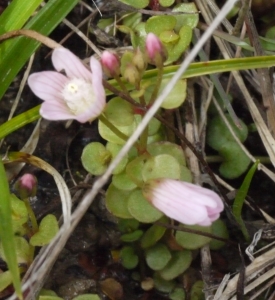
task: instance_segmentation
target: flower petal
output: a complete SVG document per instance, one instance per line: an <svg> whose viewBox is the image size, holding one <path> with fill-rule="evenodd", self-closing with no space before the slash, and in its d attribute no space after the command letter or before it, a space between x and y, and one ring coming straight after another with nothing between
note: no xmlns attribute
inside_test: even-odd
<svg viewBox="0 0 275 300"><path fill-rule="evenodd" d="M31 89L35 95L45 101L57 102L63 102L63 98L62 97L61 92L64 86L68 80L65 76L57 72L51 71L43 71L45 72L40 72L31 74L28 79L28 83Z"/></svg>
<svg viewBox="0 0 275 300"><path fill-rule="evenodd" d="M192 225L196 224L204 226L208 226L219 217L220 213L223 209L223 204L220 198L215 192L193 184L170 179L156 179L148 181L143 192L146 199L150 201L155 207L171 218L188 225Z"/></svg>
<svg viewBox="0 0 275 300"><path fill-rule="evenodd" d="M52 58L53 65L57 71L61 72L59 71L65 70L66 74L69 78L81 78L87 81L87 82L91 82L91 74L89 70L85 67L79 58L72 53L72 52L65 48L59 47L61 48L57 48L53 51Z"/></svg>
<svg viewBox="0 0 275 300"><path fill-rule="evenodd" d="M82 123L84 123L88 121L92 121L100 115L104 109L106 104L106 100L105 91L102 82L102 69L101 65L95 58L91 57L90 63L92 72L92 84L95 97L95 101L93 105L90 106L88 110L84 113L80 114L76 116L76 120Z"/></svg>
<svg viewBox="0 0 275 300"><path fill-rule="evenodd" d="M47 102L43 102L40 109L40 113L43 118L50 120L61 120L76 119L76 116L73 114L71 112L68 108L65 103L56 102L54 103Z"/></svg>

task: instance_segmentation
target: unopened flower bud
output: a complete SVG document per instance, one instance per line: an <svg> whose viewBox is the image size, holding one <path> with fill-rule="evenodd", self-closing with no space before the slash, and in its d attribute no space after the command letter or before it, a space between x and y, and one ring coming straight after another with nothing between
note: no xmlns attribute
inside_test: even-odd
<svg viewBox="0 0 275 300"><path fill-rule="evenodd" d="M139 48L137 48L134 53L133 58L133 63L140 72L143 73L147 67L147 61L146 57Z"/></svg>
<svg viewBox="0 0 275 300"><path fill-rule="evenodd" d="M120 74L120 63L119 58L115 53L108 51L104 51L102 54L101 58L101 62L103 69L104 72L108 77L112 77L117 76Z"/></svg>
<svg viewBox="0 0 275 300"><path fill-rule="evenodd" d="M125 69L123 75L124 78L130 83L134 85L138 84L140 82L141 78L140 72L137 69L134 64L128 64Z"/></svg>
<svg viewBox="0 0 275 300"><path fill-rule="evenodd" d="M146 38L146 51L149 59L149 63L159 66L163 64L163 63L166 59L167 58L166 51L163 45L159 39L155 34L151 33L149 33Z"/></svg>
<svg viewBox="0 0 275 300"><path fill-rule="evenodd" d="M16 182L15 187L21 199L25 199L29 197L33 197L36 195L37 189L37 180L35 176L27 173L28 174L25 174Z"/></svg>

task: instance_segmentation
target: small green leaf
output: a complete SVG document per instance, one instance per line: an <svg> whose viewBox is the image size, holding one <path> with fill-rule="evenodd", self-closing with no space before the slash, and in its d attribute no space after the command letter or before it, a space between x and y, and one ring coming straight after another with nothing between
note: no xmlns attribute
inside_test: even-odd
<svg viewBox="0 0 275 300"><path fill-rule="evenodd" d="M137 231L132 231L134 232L124 234L120 237L121 241L126 242L134 242L140 239L140 238L143 234L143 231L141 230L135 230Z"/></svg>
<svg viewBox="0 0 275 300"><path fill-rule="evenodd" d="M39 294L39 296L38 300L62 300L62 298L58 297L58 295L52 290L50 290L42 289Z"/></svg>
<svg viewBox="0 0 275 300"><path fill-rule="evenodd" d="M125 233L129 233L134 231L138 229L139 227L139 222L137 220L133 219L119 219L118 224L118 228L120 232Z"/></svg>
<svg viewBox="0 0 275 300"><path fill-rule="evenodd" d="M123 146L114 143L108 142L106 145L106 150L110 152L111 156L111 161L115 158L120 151L122 147ZM120 173L125 169L126 165L128 162L128 155L125 155L121 160L114 170L113 170L112 174L116 174L115 175Z"/></svg>
<svg viewBox="0 0 275 300"><path fill-rule="evenodd" d="M131 13L127 15L125 15L122 21L122 24L129 27L133 29L135 29L136 26L141 22L142 18L142 14L139 12L135 12L137 13Z"/></svg>
<svg viewBox="0 0 275 300"><path fill-rule="evenodd" d="M192 256L191 251L187 250L183 250L181 251L176 251L172 253L172 257L164 269L162 269L159 273L162 278L166 280L171 280L177 277L185 271L190 265L192 261Z"/></svg>
<svg viewBox="0 0 275 300"><path fill-rule="evenodd" d="M12 284L12 276L10 271L6 271L1 273L0 274L0 292L1 292L5 289L10 285Z"/></svg>
<svg viewBox="0 0 275 300"><path fill-rule="evenodd" d="M40 247L49 244L51 240L52 240L59 230L58 223L55 216L51 214L47 214L42 220L39 226L39 231L32 236L30 240L30 244L33 246L38 246Z"/></svg>
<svg viewBox="0 0 275 300"><path fill-rule="evenodd" d="M223 239L227 239L229 238L229 234L227 228L225 224L222 220L218 219L212 223L211 228L212 234L218 237L225 238ZM225 245L225 242L217 240L213 238L210 242L210 244L209 245L211 250L217 250L221 248Z"/></svg>
<svg viewBox="0 0 275 300"><path fill-rule="evenodd" d="M194 249L198 249L210 242L211 238L209 237L204 236L187 232L181 231L177 231L175 235L175 238L178 244L184 248L193 250ZM180 227L184 228L202 231L202 232L211 233L211 227L202 226L196 225L183 225Z"/></svg>
<svg viewBox="0 0 275 300"><path fill-rule="evenodd" d="M158 241L162 238L166 231L166 229L164 226L160 226L156 224L154 224L145 232L141 240L141 247L143 248L147 248L153 246ZM163 217L163 218L159 220L159 221L163 223L167 223L168 221L167 217Z"/></svg>
<svg viewBox="0 0 275 300"><path fill-rule="evenodd" d="M154 16L150 18L149 18L146 23L145 25L145 29L147 33L153 33L158 36L164 31L168 31L173 30L177 22L175 17L173 16Z"/></svg>
<svg viewBox="0 0 275 300"><path fill-rule="evenodd" d="M185 300L186 298L186 294L183 288L180 288L178 287L174 289L169 295L169 299L174 300ZM193 300L193 298L191 299Z"/></svg>
<svg viewBox="0 0 275 300"><path fill-rule="evenodd" d="M159 0L159 4L164 7L168 7L174 4L175 0Z"/></svg>
<svg viewBox="0 0 275 300"><path fill-rule="evenodd" d="M182 26L187 25L191 27L192 29L196 27L198 23L199 19L199 14L195 4L193 3L180 3L174 7L172 11L175 12L179 12L179 14L174 16L176 18L177 22L177 23L174 29L178 32Z"/></svg>
<svg viewBox="0 0 275 300"><path fill-rule="evenodd" d="M129 212L127 207L128 203L128 199L130 194L130 192L117 189L113 184L111 184L108 189L106 193L106 206L109 211L116 216L122 218L128 219L132 218L132 216Z"/></svg>
<svg viewBox="0 0 275 300"><path fill-rule="evenodd" d="M124 100L119 97L114 97L116 98L113 98L109 101L105 110L104 113L106 117L111 122L116 126L128 126L132 124L134 120L134 116L133 109L132 105L128 102Z"/></svg>
<svg viewBox="0 0 275 300"><path fill-rule="evenodd" d="M163 215L160 211L153 207L144 197L141 190L139 189L135 189L137 190L132 191L128 199L128 210L132 217L143 223L152 223L156 221L162 217Z"/></svg>
<svg viewBox="0 0 275 300"><path fill-rule="evenodd" d="M127 5L131 6L135 8L140 9L144 8L149 5L149 0L138 0L140 1L132 0L118 0L121 2Z"/></svg>
<svg viewBox="0 0 275 300"><path fill-rule="evenodd" d="M182 149L182 147L176 144L166 141L161 141L163 142L159 142L153 143L148 145L147 149L149 153L153 156L156 156L160 154L167 154L173 156L181 165L186 166L186 162L185 155Z"/></svg>
<svg viewBox="0 0 275 300"><path fill-rule="evenodd" d="M123 190L130 190L128 191L135 189L137 186L131 179L126 172L127 171L122 171L124 172L114 175L113 174L112 181L113 185L118 189Z"/></svg>
<svg viewBox="0 0 275 300"><path fill-rule="evenodd" d="M171 155L165 154L159 154L161 155L154 156L148 159L144 165L142 172L142 176L144 181L145 182L152 179L163 178L180 179L181 171L181 167L177 160L173 157Z"/></svg>
<svg viewBox="0 0 275 300"><path fill-rule="evenodd" d="M200 280L196 281L193 285L191 289L190 298L190 299L195 300L201 300L205 299L205 296L203 292L204 286L204 282Z"/></svg>
<svg viewBox="0 0 275 300"><path fill-rule="evenodd" d="M174 109L180 107L185 100L186 98L186 89L187 87L186 80L182 79L182 80L177 81L177 83L175 84L173 89L168 95L163 102L161 106L162 108L167 109ZM159 93L161 94L163 89L166 87L170 79L163 79Z"/></svg>
<svg viewBox="0 0 275 300"><path fill-rule="evenodd" d="M136 255L134 250L133 247L129 246L126 246L122 248L120 252L120 256L122 265L127 269L133 269L137 266L139 259L138 261L138 256Z"/></svg>
<svg viewBox="0 0 275 300"><path fill-rule="evenodd" d="M167 264L170 260L172 256L169 250L166 245L159 243L148 249L146 249L145 256L146 261L148 266L155 271L163 269Z"/></svg>
<svg viewBox="0 0 275 300"><path fill-rule="evenodd" d="M154 285L157 290L164 293L168 293L172 291L176 285L176 282L171 280L168 281L163 279L158 272L155 272L153 277L154 281Z"/></svg>
<svg viewBox="0 0 275 300"><path fill-rule="evenodd" d="M207 142L209 146L218 151L222 148L227 144L230 144L235 141L226 125L220 116L218 116L213 118L208 122L207 133ZM233 121L228 114L225 114L227 120L230 124L235 133L242 143L243 142L245 141L248 135L248 129L246 125L242 120L238 120L240 124L241 128L237 127L234 123Z"/></svg>
<svg viewBox="0 0 275 300"><path fill-rule="evenodd" d="M25 231L22 225L26 223L28 220L28 212L26 207L23 201L18 199L14 194L12 194L10 195L11 199L12 216L12 220L14 233L22 233L22 235L23 235Z"/></svg>
<svg viewBox="0 0 275 300"><path fill-rule="evenodd" d="M111 153L105 147L105 146L98 142L92 142L84 147L82 154L81 159L83 166L87 171L93 175L101 175L104 173L108 166L111 160Z"/></svg>

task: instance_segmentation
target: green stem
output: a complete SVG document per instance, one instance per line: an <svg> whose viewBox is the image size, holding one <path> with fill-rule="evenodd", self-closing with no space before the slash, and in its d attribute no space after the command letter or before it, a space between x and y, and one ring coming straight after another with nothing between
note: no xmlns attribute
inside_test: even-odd
<svg viewBox="0 0 275 300"><path fill-rule="evenodd" d="M150 102L148 103L152 104L155 100L156 99L159 92L160 87L162 82L163 72L163 66L160 66L158 69L156 82L154 90L151 96Z"/></svg>
<svg viewBox="0 0 275 300"><path fill-rule="evenodd" d="M23 200L27 209L27 210L29 217L32 227L32 232L34 233L38 232L38 228L39 229L37 221L35 215L31 206L29 202L29 200L30 199L26 198Z"/></svg>
<svg viewBox="0 0 275 300"><path fill-rule="evenodd" d="M128 139L128 136L127 136L123 133L116 127L102 114L101 114L99 118L100 121L106 126L115 134L120 138L125 141L129 140Z"/></svg>

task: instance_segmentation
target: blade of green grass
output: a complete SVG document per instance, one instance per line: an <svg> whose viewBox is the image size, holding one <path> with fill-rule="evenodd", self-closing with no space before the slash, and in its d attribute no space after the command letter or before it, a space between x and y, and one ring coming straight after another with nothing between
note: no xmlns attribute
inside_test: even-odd
<svg viewBox="0 0 275 300"><path fill-rule="evenodd" d="M2 34L12 30L20 29L29 19L33 13L35 11L42 1L43 0L13 0L9 6L3 12L0 17L0 34ZM3 47L1 44L0 49Z"/></svg>
<svg viewBox="0 0 275 300"><path fill-rule="evenodd" d="M9 186L6 175L2 160L0 162L0 189L1 193L0 202L0 233L1 241L9 271L11 272L13 283L16 293L22 300L21 286L20 277L17 261L15 246L14 235L12 225L12 212L10 200L10 195Z"/></svg>
<svg viewBox="0 0 275 300"><path fill-rule="evenodd" d="M243 205L249 189L252 179L254 174L257 169L259 162L259 160L257 160L250 169L246 175L244 180L241 186L238 190L234 201L232 210L236 220L240 226L242 232L247 242L250 240L250 237L243 220L241 214Z"/></svg>
<svg viewBox="0 0 275 300"><path fill-rule="evenodd" d="M19 71L20 71L31 55L37 48L40 44L38 42L24 37L18 37L12 40L12 41L5 50L2 54L0 58L0 72L1 76L0 81L0 98L1 98ZM53 30L66 16L78 2L78 0L49 0L44 7L40 9L38 13L30 20L24 28L29 29L35 30L44 35L49 35Z"/></svg>

